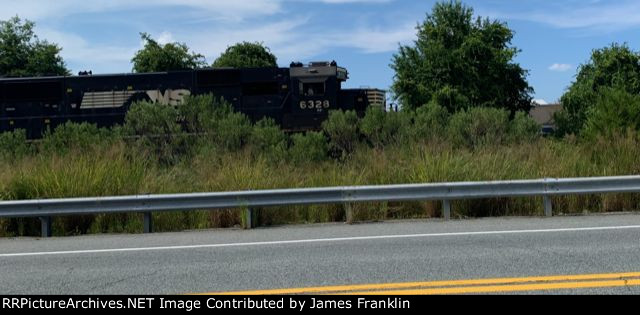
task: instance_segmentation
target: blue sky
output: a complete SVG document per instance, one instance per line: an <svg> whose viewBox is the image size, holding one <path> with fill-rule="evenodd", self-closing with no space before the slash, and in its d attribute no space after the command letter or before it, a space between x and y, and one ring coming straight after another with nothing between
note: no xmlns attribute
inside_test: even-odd
<svg viewBox="0 0 640 315"><path fill-rule="evenodd" d="M388 89L393 79L393 71L388 67L399 44L411 44L416 34L415 26L424 19L436 1L427 0L137 0L1 0L0 21L15 15L35 21L38 36L63 46L62 54L72 71L92 70L96 73L131 72L130 59L142 45L138 32L147 32L161 42L184 42L196 52L204 54L209 64L228 46L241 41L260 41L272 49L282 67L293 61L335 60L351 72L347 87L367 86ZM470 0L464 2L474 8L476 15L504 21L516 32L512 45L522 50L515 61L530 71L528 79L535 90L534 98L555 102L574 78L578 66L588 60L591 50L606 46L613 42L627 42L632 49L639 50L640 0Z"/></svg>

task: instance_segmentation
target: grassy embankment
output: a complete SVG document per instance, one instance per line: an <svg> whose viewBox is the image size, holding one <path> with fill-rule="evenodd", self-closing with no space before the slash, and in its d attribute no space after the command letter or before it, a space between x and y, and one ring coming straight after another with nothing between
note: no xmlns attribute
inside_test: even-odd
<svg viewBox="0 0 640 315"><path fill-rule="evenodd" d="M429 139L393 141L381 146L360 139L337 158L334 147L332 157L304 159L307 151L302 140L289 139L289 148L274 147L270 150L256 149L251 140L236 150L223 149L201 139L176 159L166 160L158 157L158 151L139 140L123 140L111 138L107 141L97 140L62 143L47 139L30 149L13 150L12 154L4 154L0 163L0 198L5 200L22 199L220 191L281 188L493 180L623 175L640 174L640 140L634 132L607 139L583 141L573 138L559 139L535 137L528 141L475 144L471 147L452 143L448 137L433 137ZM119 214L115 215L75 216L54 219L53 235L114 232L141 232L143 217L139 214ZM498 199L452 202L453 217L471 217L509 215L542 215L542 198L506 198ZM154 222L157 231L171 231L242 225L241 210L155 213ZM261 225L344 221L345 205L315 205L260 209L257 220ZM631 210L639 208L640 196L632 194L597 195L553 197L554 211L558 213L572 213ZM353 205L355 221L383 220L397 218L427 218L440 216L440 202L395 202ZM39 235L39 222L35 219L0 219L0 236Z"/></svg>
<svg viewBox="0 0 640 315"><path fill-rule="evenodd" d="M488 146L475 150L455 148L443 143L426 143L409 146L378 149L361 147L346 161L330 160L300 164L272 163L263 157L253 155L247 150L222 154L204 152L178 164L170 166L160 165L151 159L131 153L124 143L61 154L29 156L14 162L0 164L0 193L4 199L21 199L119 195L146 193L167 193L348 185L410 183L591 176L638 174L640 170L640 148L635 137L621 137L612 142L576 144L565 141L541 139L531 143L508 146ZM78 216L54 219L54 231L59 235L108 232L136 232L142 229L141 215L123 214L118 215ZM240 210L156 213L155 222L158 231L171 231L189 229L233 226L241 224ZM511 198L498 200L458 201L453 203L453 216L539 215L543 212L540 198ZM344 220L345 213L343 205L325 205L266 209L260 212L259 222L264 225L288 223L327 222ZM616 211L637 209L640 199L637 195L605 195L558 197L553 198L556 211L570 213L589 211ZM435 202L405 202L384 204L356 204L356 220L382 220L392 218L421 218L439 216L439 204ZM0 220L0 234L7 235L38 234L38 222L33 219Z"/></svg>

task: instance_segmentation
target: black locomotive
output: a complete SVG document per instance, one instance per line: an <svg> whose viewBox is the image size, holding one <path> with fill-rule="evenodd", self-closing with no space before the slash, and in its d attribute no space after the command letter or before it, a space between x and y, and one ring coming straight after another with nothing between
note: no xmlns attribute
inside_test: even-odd
<svg viewBox="0 0 640 315"><path fill-rule="evenodd" d="M25 128L28 138L40 138L44 132L68 121L96 123L101 128L123 123L127 111L133 102L144 100L155 102L160 105L179 106L186 95L212 94L225 99L238 111L246 114L253 122L266 117L271 117L286 130L301 130L318 129L330 110L334 109L353 110L361 114L371 105L384 106L384 91L373 89L341 89L342 83L348 79L347 70L332 62L315 62L308 65L293 62L290 68L218 68L158 73L102 75L91 75L85 72L78 76L58 77L6 78L0 79L0 132Z"/></svg>

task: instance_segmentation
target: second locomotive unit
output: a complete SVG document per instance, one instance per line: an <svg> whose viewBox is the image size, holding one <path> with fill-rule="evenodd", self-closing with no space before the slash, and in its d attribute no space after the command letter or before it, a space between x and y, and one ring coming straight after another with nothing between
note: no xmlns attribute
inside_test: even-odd
<svg viewBox="0 0 640 315"><path fill-rule="evenodd" d="M386 106L384 92L376 89L342 89L342 83L348 79L348 71L333 62L315 62L308 65L293 62L289 68L217 68L157 73L101 75L87 75L60 77L9 78L0 79L0 132L25 129L29 138L40 138L44 132L68 121L95 123L101 128L123 123L129 107L137 101L150 101L162 106L179 106L187 95L211 94L225 99L238 111L246 114L253 122L266 117L272 118L285 129L294 131L319 129L329 112L334 109L353 110L362 115L368 106Z"/></svg>

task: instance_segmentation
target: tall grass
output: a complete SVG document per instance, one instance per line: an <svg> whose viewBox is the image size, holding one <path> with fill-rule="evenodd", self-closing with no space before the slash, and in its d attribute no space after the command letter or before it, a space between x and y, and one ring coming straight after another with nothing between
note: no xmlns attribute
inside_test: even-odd
<svg viewBox="0 0 640 315"><path fill-rule="evenodd" d="M472 149L454 146L442 141L371 148L361 145L348 160L309 160L303 163L273 163L266 157L247 150L220 153L213 150L201 152L181 163L168 166L130 151L136 149L121 142L109 146L58 154L26 157L22 160L0 165L0 195L4 199L24 199L214 191L327 186L497 180L556 177L602 176L640 174L640 147L636 136L632 133L587 143L574 143L570 140L540 139L532 143L486 146ZM136 232L142 229L142 215L123 214L56 218L53 231L59 235L110 232ZM240 210L216 210L210 211L155 213L155 227L161 231L237 226L242 223ZM454 216L465 217L500 215L534 215L543 213L541 198L510 198L453 202ZM345 219L345 205L315 205L261 209L258 218L261 225L341 221ZM553 197L554 207L558 212L571 213L630 210L639 208L640 198L632 194ZM440 215L440 202L398 202L353 205L356 220L383 220L391 218L422 218ZM0 231L3 235L38 235L38 221L30 219L1 220Z"/></svg>
<svg viewBox="0 0 640 315"><path fill-rule="evenodd" d="M587 141L573 138L560 139L531 137L530 122L521 121L499 130L519 129L517 140L508 134L499 141L478 141L468 145L450 141L440 125L435 136L410 138L397 136L394 141L349 138L349 153L330 158L330 144L336 145L330 134L317 132L283 137L274 127L272 122L263 122L255 126L256 130L242 131L244 146L232 146L208 140L211 135L201 135L184 154L170 157L170 163L156 155L153 146L132 145L142 141L134 139L99 141L95 144L84 141L81 146L66 143L59 151L49 143L34 144L35 148L22 149L12 137L7 139L8 146L21 148L0 156L0 198L5 200L143 194L179 193L308 187L526 179L549 177L578 177L640 174L640 140L635 132L606 136ZM138 213L54 218L54 235L68 235L90 233L129 233L142 231L142 216ZM243 222L241 209L217 210L202 209L202 211L154 213L155 229L161 231L241 226ZM260 225L345 221L347 205L277 206L258 210L257 220ZM452 202L453 217L472 217L502 215L537 215L543 212L541 198L502 198L494 199ZM373 221L400 218L427 218L441 215L441 202L395 202L351 204L355 221ZM555 213L572 213L633 210L639 208L640 198L637 194L611 194L607 195L563 196L553 198ZM35 219L2 219L0 223L0 236L38 235L40 223ZM481 124L474 129L464 130L478 139L484 139ZM342 130L342 126L334 125L332 130ZM95 137L96 131L89 128L91 137ZM337 139L342 136L336 132L333 136Z"/></svg>

